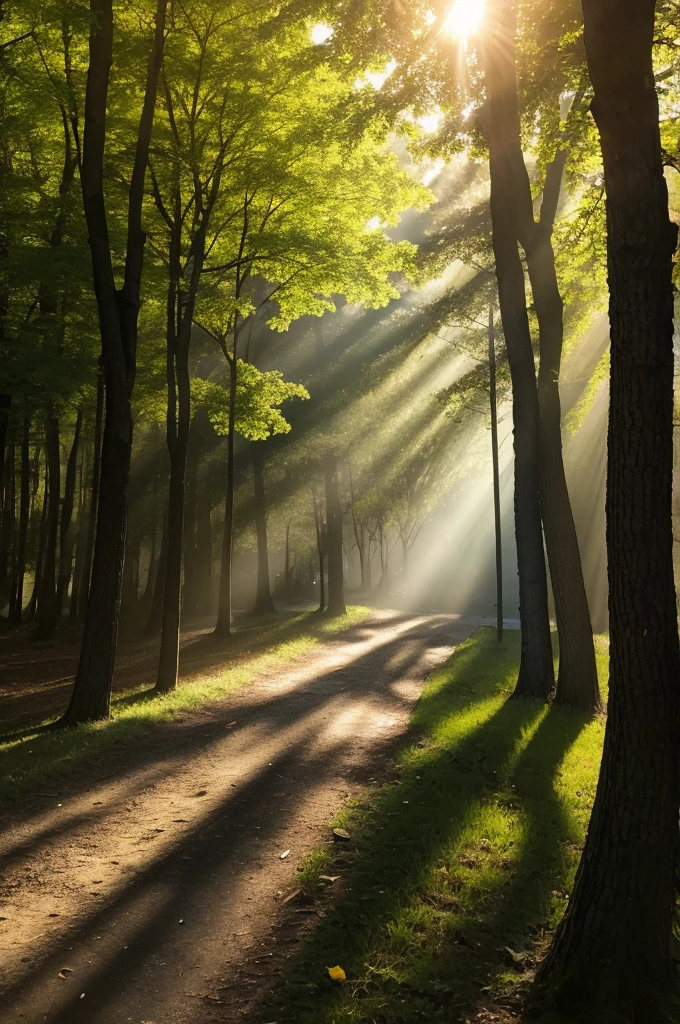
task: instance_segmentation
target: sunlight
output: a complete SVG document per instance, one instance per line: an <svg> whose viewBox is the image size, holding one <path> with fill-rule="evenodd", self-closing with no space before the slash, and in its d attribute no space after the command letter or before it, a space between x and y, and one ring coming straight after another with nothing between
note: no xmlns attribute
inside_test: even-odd
<svg viewBox="0 0 680 1024"><path fill-rule="evenodd" d="M334 29L326 23L320 22L313 26L310 33L312 42L315 45L321 45L328 41L334 34Z"/></svg>
<svg viewBox="0 0 680 1024"><path fill-rule="evenodd" d="M484 0L455 0L444 20L444 31L448 32L455 38L466 44L468 40L479 32L484 18Z"/></svg>

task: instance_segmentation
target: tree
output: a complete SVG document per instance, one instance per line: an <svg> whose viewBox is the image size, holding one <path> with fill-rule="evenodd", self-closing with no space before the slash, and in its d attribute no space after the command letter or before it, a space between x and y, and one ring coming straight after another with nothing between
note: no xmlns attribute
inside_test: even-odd
<svg viewBox="0 0 680 1024"><path fill-rule="evenodd" d="M607 541L610 593L610 699L601 773L587 839L570 904L537 979L559 1006L575 1005L592 1020L677 1020L677 982L669 950L678 863L678 807L680 800L680 661L672 556L671 495L673 434L673 316L672 263L678 229L669 222L667 188L663 174L658 105L652 60L655 0L584 0L585 42L594 95L592 110L600 133L607 196L608 258L610 293L611 363L607 500Z"/></svg>

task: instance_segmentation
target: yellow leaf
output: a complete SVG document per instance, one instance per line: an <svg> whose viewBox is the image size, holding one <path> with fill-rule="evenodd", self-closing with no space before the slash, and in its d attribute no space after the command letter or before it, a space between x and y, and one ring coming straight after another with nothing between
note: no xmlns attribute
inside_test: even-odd
<svg viewBox="0 0 680 1024"><path fill-rule="evenodd" d="M343 969L339 965L334 967L328 968L328 973L331 979L337 982L341 982L346 980L346 975Z"/></svg>

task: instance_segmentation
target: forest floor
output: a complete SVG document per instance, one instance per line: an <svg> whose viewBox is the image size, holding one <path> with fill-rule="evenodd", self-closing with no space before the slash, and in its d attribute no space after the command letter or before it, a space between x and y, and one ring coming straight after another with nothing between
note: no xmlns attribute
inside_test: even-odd
<svg viewBox="0 0 680 1024"><path fill-rule="evenodd" d="M47 1021L51 1024L177 1024L275 1020L257 1007L259 997L297 962L295 952L323 926L324 906L312 895L320 884L315 869L334 845L330 822L348 801L363 798L395 772L393 759L429 673L482 623L479 619L379 611L334 637L314 634L304 616L271 624L265 651L261 632L232 641L229 663L240 648L241 666L224 670L225 651L200 634L191 639L183 661L189 680L167 704L149 701L138 686L153 683L147 652L125 653L119 674L123 706L111 724L77 731L59 756L60 734L35 734L35 705L1 705L3 719L26 733L0 750L7 758L2 780L24 796L0 816L3 875L0 891L0 996L3 1022ZM72 665L43 657L40 670L25 664L25 687L39 704L38 719L56 714L62 707ZM356 853L352 841L346 843L348 863ZM21 656L11 662L14 681ZM148 711L165 707L165 716Z"/></svg>

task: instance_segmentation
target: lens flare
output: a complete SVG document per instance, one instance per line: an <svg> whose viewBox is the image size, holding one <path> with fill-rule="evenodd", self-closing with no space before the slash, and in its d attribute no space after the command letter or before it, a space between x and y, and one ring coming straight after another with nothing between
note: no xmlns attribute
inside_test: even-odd
<svg viewBox="0 0 680 1024"><path fill-rule="evenodd" d="M484 0L454 0L445 18L444 29L454 37L465 44L480 31L484 16Z"/></svg>

